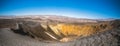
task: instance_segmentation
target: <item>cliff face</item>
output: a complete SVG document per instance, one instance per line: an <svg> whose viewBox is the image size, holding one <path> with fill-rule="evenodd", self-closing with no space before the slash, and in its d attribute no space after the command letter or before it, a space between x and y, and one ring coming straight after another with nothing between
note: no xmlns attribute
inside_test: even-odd
<svg viewBox="0 0 120 46"><path fill-rule="evenodd" d="M79 36L86 36L97 33L97 32L101 32L107 30L107 29L111 29L112 26L110 26L106 24L96 24L92 25L94 24L88 24L80 25L76 24L78 25L72 24L59 24L55 27L59 30L61 30L62 33L66 36L72 35Z"/></svg>

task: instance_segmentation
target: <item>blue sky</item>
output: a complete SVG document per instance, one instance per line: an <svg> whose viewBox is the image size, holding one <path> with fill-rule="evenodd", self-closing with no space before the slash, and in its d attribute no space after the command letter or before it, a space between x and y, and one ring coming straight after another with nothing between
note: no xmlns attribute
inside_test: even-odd
<svg viewBox="0 0 120 46"><path fill-rule="evenodd" d="M97 19L101 18L99 19L106 18L120 18L120 15L118 15L117 7L117 3L116 5L117 1L115 0L0 0L0 4L1 6L0 11L0 15L10 15L8 16L15 15L19 15L17 16L26 15L57 15L66 16L80 18L89 18L96 19L97 17Z"/></svg>

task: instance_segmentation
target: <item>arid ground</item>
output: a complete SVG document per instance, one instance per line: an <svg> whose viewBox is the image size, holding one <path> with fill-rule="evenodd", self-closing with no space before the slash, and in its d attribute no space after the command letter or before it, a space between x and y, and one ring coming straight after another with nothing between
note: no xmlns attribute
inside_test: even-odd
<svg viewBox="0 0 120 46"><path fill-rule="evenodd" d="M0 46L120 46L120 19L86 19L74 18L62 16L51 16L45 15L47 16L17 16L9 17L1 16L0 19Z"/></svg>

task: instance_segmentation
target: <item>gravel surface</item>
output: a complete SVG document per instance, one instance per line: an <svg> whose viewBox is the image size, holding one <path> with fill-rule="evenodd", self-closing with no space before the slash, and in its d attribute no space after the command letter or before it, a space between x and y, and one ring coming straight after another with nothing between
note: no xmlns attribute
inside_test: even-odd
<svg viewBox="0 0 120 46"><path fill-rule="evenodd" d="M59 42L55 43L47 43L38 41L26 36L24 36L17 34L14 33L8 29L1 29L0 32L0 46L73 46L75 44L73 43L59 43L61 42L57 43Z"/></svg>
<svg viewBox="0 0 120 46"><path fill-rule="evenodd" d="M9 29L5 28L6 29L0 29L0 46L116 46L120 46L120 45L118 45L119 43L120 36L118 36L118 33L120 32L114 31L110 31L104 32L100 34L98 34L91 36L83 38L80 38L74 41L70 42L63 43L59 42L54 42L48 43L40 41L38 41L27 36L25 36L14 33ZM118 31L120 31L119 29Z"/></svg>

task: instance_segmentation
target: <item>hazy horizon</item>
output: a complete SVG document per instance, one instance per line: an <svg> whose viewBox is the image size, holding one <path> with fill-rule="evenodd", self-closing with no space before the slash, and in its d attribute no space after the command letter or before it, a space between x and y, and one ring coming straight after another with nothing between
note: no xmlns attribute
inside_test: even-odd
<svg viewBox="0 0 120 46"><path fill-rule="evenodd" d="M117 10L117 3L116 5L117 1L115 0L96 0L98 1L93 0L89 1L91 0L84 0L86 1L80 0L56 0L58 1L54 0L38 0L40 1L36 0L3 0L5 1L1 0L0 2L1 6L2 6L0 10L1 10L0 12L0 16L9 16L16 15L14 16L18 15L16 16L27 15L57 15L71 17L78 18L82 18L97 19L101 19L110 18L114 18L119 19L120 17L120 16Z"/></svg>

